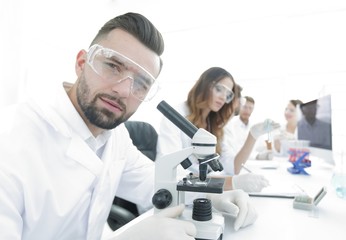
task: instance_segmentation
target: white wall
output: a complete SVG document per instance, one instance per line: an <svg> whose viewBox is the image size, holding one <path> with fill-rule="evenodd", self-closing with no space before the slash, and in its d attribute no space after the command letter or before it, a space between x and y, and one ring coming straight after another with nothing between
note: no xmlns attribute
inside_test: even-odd
<svg viewBox="0 0 346 240"><path fill-rule="evenodd" d="M191 16L183 11L178 13L179 17L196 22L194 13L202 22L196 27L186 27L182 30L165 33L166 45L164 70L160 78L164 89L157 99L164 99L173 105L184 100L189 89L204 70L212 66L222 66L229 70L235 78L244 88L243 94L253 96L256 101L256 107L253 116L255 121L260 121L267 117L272 118L280 122L284 121L283 115L284 109L289 99L300 99L304 101L309 101L331 91L326 91L326 87L337 85L346 92L346 47L345 43L346 37L342 30L346 21L346 3L339 1L233 1L225 3L216 10L216 6L206 9L201 13L196 9L190 12ZM156 122L152 115L144 115L153 108L142 108L135 117L144 117ZM212 11L219 15L211 14ZM158 113L158 119L162 115Z"/></svg>
<svg viewBox="0 0 346 240"><path fill-rule="evenodd" d="M0 59L0 107L22 100L29 94L48 94L44 89L53 82L75 81L74 60L79 49L86 48L103 23L118 14L129 11L136 11L144 14L162 31L166 44L166 49L163 56L164 68L159 79L163 85L161 91L152 102L143 104L133 118L151 122L156 128L162 115L156 109L156 105L163 99L173 106L184 100L189 89L204 70L212 66L220 66L228 69L244 89L243 94L253 96L256 101L254 120L259 121L267 117L272 118L279 122L283 121L283 111L288 100L298 98L304 101L309 101L325 93L346 91L346 38L345 34L346 10L346 1L340 0L266 0L262 1L254 0L241 1L229 0L177 0L173 1L151 0L76 0L72 1L18 0L1 0L0 7L1 50ZM344 111L340 103L336 108Z"/></svg>

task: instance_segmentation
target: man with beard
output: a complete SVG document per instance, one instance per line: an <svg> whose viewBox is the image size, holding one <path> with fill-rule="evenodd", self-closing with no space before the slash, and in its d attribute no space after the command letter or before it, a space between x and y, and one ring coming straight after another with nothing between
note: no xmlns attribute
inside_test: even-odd
<svg viewBox="0 0 346 240"><path fill-rule="evenodd" d="M91 240L100 239L114 196L118 196L147 208L151 207L151 199L154 192L154 163L139 152L133 144L123 123L135 112L141 103L153 97L157 89L156 79L161 70L162 62L160 57L164 49L163 37L150 21L140 14L128 13L111 19L101 28L88 49L79 51L76 58L75 67L77 79L73 84L64 83L64 87L60 86L53 101L40 101L30 100L12 107L6 112L2 112L9 125L0 124L0 151L2 155L0 163L0 220L1 224L0 239L86 239ZM180 205L165 210L138 223L119 235L116 239L194 239L196 228L191 222L182 221L175 218L182 213L184 206ZM234 223L236 229L251 224L256 218L256 213L249 202L248 195L240 191L229 191L215 198L215 206L220 205L223 211L240 211Z"/></svg>
<svg viewBox="0 0 346 240"><path fill-rule="evenodd" d="M230 141L229 145L233 148L233 152L237 153L243 146L250 131L252 125L250 119L252 113L254 109L255 104L255 100L252 97L248 96L244 96L245 102L239 106L239 114L233 117L227 124L225 128L226 134L228 141Z"/></svg>

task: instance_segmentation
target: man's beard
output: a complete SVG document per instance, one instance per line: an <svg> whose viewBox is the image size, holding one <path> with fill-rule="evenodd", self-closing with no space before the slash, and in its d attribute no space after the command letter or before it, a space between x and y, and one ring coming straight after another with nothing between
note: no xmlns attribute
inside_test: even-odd
<svg viewBox="0 0 346 240"><path fill-rule="evenodd" d="M77 89L77 101L83 112L83 113L90 123L101 129L112 129L116 127L127 120L132 114L128 115L124 114L122 116L118 117L115 116L114 113L106 109L99 108L96 106L96 102L101 96L116 102L121 106L126 114L126 107L119 99L107 94L98 94L89 102L87 97L88 97L90 93L90 89L86 83L85 78L82 76L81 80Z"/></svg>

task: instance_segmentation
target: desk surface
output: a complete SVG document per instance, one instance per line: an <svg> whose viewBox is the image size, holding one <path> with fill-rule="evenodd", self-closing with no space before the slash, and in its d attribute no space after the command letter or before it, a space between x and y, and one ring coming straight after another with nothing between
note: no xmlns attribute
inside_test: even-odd
<svg viewBox="0 0 346 240"><path fill-rule="evenodd" d="M312 166L306 170L311 175L292 175L286 170L290 165L286 159L275 158L272 163L252 160L249 160L245 165L254 172L264 174L273 186L285 185L285 189L289 184L298 186L311 196L314 196L322 186L326 186L328 190L327 194L313 211L298 210L293 208L293 199L283 198L255 197L250 198L256 208L258 214L258 218L254 224L235 232L233 228L233 219L226 217L225 222L226 227L224 233L223 240L252 239L300 239L325 239L342 240L346 239L346 201L337 197L335 192L331 185L331 180L333 173L333 167L318 160L312 162ZM272 164L272 169L268 168L264 169L263 166L267 167Z"/></svg>
<svg viewBox="0 0 346 240"><path fill-rule="evenodd" d="M330 239L337 240L346 239L346 201L337 197L335 192L331 185L331 180L333 173L333 167L317 159L312 161L312 166L305 170L311 175L293 175L286 170L292 165L286 159L273 159L278 169L262 169L261 166L269 164L265 162L247 161L246 166L254 172L264 174L269 180L272 185L280 185L282 182L287 188L288 182L292 185L298 186L312 197L318 192L321 187L326 186L328 190L326 195L313 211L298 210L293 208L293 199L258 197L250 197L258 213L258 220L252 225L235 232L232 227L226 227L225 232L224 240L233 239L231 240L244 239ZM226 225L231 225L233 220L225 218Z"/></svg>

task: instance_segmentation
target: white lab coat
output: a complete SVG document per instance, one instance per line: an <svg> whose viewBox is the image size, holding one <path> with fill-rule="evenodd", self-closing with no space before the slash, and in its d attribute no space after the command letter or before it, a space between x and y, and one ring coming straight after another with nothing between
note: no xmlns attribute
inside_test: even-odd
<svg viewBox="0 0 346 240"><path fill-rule="evenodd" d="M163 117L161 121L158 135L157 154L157 158L170 153L181 150L184 148L191 146L191 139L182 131L177 127L167 118ZM224 171L215 173L211 173L219 175L221 174L234 175L234 159L235 155L231 149L227 144L227 142L223 140L221 144L222 152L221 152L219 161L221 162L224 168ZM182 167L178 165L178 175L181 176L190 172L198 173L198 163L197 159L193 156L189 157L189 158L193 164L187 171L184 171ZM175 107L175 110L185 117L189 114L189 110L186 102L185 102Z"/></svg>
<svg viewBox="0 0 346 240"><path fill-rule="evenodd" d="M229 146L230 146L235 156L243 146L247 138L250 131L251 126L252 126L250 122L246 125L244 123L240 118L239 115L231 118L225 126L224 129L224 135L225 141L227 141Z"/></svg>
<svg viewBox="0 0 346 240"><path fill-rule="evenodd" d="M273 145L273 150L276 156L287 157L289 154L289 148L293 146L290 146L290 141L299 139L298 138L298 135L297 128L296 128L294 133L293 134L287 131L286 128L287 123L283 124L281 124L281 127L273 132L272 134L273 138L273 140L279 140L281 144L279 153Z"/></svg>
<svg viewBox="0 0 346 240"><path fill-rule="evenodd" d="M56 239L61 240L100 239L115 194L146 207L151 205L150 201L154 191L154 166L153 162L140 153L132 143L124 124L111 131L101 159L91 149L71 125L82 121L70 101L62 87L60 87L57 102L52 105L43 102L38 103L20 104L7 113L1 112L2 118L6 117L8 125L0 125L0 229L0 239L23 239L41 240Z"/></svg>
<svg viewBox="0 0 346 240"><path fill-rule="evenodd" d="M226 145L230 147L230 153L235 156L243 147L247 139L250 132L251 128L253 125L251 119L246 126L241 120L239 116L239 115L232 117L225 126L224 129L224 137L226 144ZM266 150L266 146L265 141L267 139L267 135L262 135L257 139L254 147L250 154L249 159L256 159L257 154Z"/></svg>

